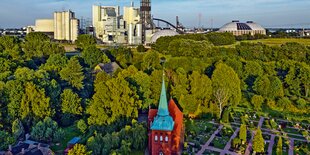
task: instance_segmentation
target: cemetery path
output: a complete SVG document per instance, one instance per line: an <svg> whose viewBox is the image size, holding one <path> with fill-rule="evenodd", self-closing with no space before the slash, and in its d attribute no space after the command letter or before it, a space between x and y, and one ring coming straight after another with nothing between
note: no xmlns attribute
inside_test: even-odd
<svg viewBox="0 0 310 155"><path fill-rule="evenodd" d="M210 147L212 146L207 146L207 148L205 149L217 152L221 152L221 155L224 151L224 155L228 154L231 155L240 155L240 154L226 150L227 151L218 148Z"/></svg>
<svg viewBox="0 0 310 155"><path fill-rule="evenodd" d="M241 128L237 128L234 133L231 137L229 141L229 143L228 141L223 151L222 150L220 155L224 155L229 153L226 152L230 149L231 145L231 141L237 136L240 129Z"/></svg>
<svg viewBox="0 0 310 155"><path fill-rule="evenodd" d="M272 134L270 140L270 142L268 148L268 155L272 155L272 152L274 143L275 135Z"/></svg>
<svg viewBox="0 0 310 155"><path fill-rule="evenodd" d="M294 153L294 140L292 139L290 139L290 143L289 146L290 144L289 149L289 155L293 155Z"/></svg>
<svg viewBox="0 0 310 155"><path fill-rule="evenodd" d="M201 149L197 154L198 155L202 155L203 153L207 148L212 141L216 135L217 134L220 132L223 127L223 125L220 125L218 128L212 135L207 142L203 145Z"/></svg>
<svg viewBox="0 0 310 155"><path fill-rule="evenodd" d="M279 131L266 129L262 129L263 133L264 134L273 135L272 132L277 133L282 133ZM290 137L278 135L276 136L282 136L280 137L292 139L297 141L308 142L306 139L302 139ZM302 137L304 136L289 133L287 133L285 134L298 136L300 137Z"/></svg>

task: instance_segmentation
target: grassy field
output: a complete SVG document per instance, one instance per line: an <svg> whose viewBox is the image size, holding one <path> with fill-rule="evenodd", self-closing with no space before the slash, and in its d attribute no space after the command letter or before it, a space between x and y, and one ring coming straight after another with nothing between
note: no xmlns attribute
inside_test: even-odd
<svg viewBox="0 0 310 155"><path fill-rule="evenodd" d="M286 43L291 42L295 42L308 46L310 46L310 39L306 39L290 38L271 38L269 39L263 39L257 40L253 40L241 41L244 42L249 42L256 43L260 42L264 44L270 45L274 45L279 46Z"/></svg>
<svg viewBox="0 0 310 155"><path fill-rule="evenodd" d="M60 145L55 145L51 146L51 149L57 154L63 154L64 149L67 147L67 143L74 137L77 137L81 135L80 131L74 126L69 126L71 127L64 128L65 136L64 136L62 141L61 141Z"/></svg>

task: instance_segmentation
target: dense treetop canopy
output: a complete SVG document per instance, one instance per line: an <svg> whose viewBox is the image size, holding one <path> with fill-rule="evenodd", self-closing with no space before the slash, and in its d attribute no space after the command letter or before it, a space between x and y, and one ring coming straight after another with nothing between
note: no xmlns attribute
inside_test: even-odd
<svg viewBox="0 0 310 155"><path fill-rule="evenodd" d="M21 136L26 133L32 133L36 140L47 142L58 142L65 133L63 129L76 125L79 133L83 136L83 143L87 147L79 146L72 151L88 154L90 149L93 154L103 154L110 153L129 154L133 150L145 148L147 134L145 124L130 121L138 118L139 112L144 112L149 108L157 108L164 66L165 75L164 79L167 86L167 96L174 99L186 118L193 115L200 118L210 114L214 119L225 120L223 117L229 116L229 109L237 107L243 107L260 111L268 110L278 112L280 116L309 117L310 63L310 48L297 43L287 43L281 46L271 46L260 43L243 43L233 45L236 40L231 34L225 33L221 34L217 33L186 35L159 38L149 51L139 46L139 52L134 49L123 47L102 50L96 47L96 41L93 37L86 35L80 35L76 44L81 50L81 54L72 57L66 55L62 45L53 42L45 35L41 33L29 33L23 41L13 37L4 36L0 37L0 142L0 149L7 149L8 145L13 143ZM112 74L108 74L103 71L98 73L92 72L96 64L114 62L121 67ZM240 134L240 139L244 141L245 133L243 128ZM160 58L165 58L167 63L160 65ZM257 150L261 151L259 142ZM258 141L262 139L258 137Z"/></svg>

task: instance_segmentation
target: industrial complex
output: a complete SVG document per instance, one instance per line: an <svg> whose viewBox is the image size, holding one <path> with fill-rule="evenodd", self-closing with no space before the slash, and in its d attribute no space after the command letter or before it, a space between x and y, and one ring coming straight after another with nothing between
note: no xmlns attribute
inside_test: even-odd
<svg viewBox="0 0 310 155"><path fill-rule="evenodd" d="M156 42L157 39L163 36L172 36L185 33L185 29L176 16L176 23L175 25L162 19L152 17L151 10L151 0L141 0L140 7L135 7L133 2L128 6L123 7L122 15L120 6L114 6L92 5L92 24L87 27L85 33L93 35L97 38L98 42L105 44L124 44L131 45L148 44ZM75 18L75 13L69 10L69 11L54 12L54 19L37 19L34 26L27 26L27 33L35 31L36 32L42 32L50 36L52 39L60 41L74 42L80 33L80 24L79 20ZM220 27L219 32L228 32L232 33L236 36L248 34L252 35L259 34L266 35L266 29L258 24L250 21L243 23L236 20L226 24L221 29ZM166 23L165 24L170 27L164 29L156 26L153 21Z"/></svg>
<svg viewBox="0 0 310 155"><path fill-rule="evenodd" d="M179 35L177 34L183 33L181 24L177 21L177 26L174 25L164 20L160 19L152 18L151 11L151 0L141 0L140 7L135 7L133 2L128 6L123 7L123 15L121 15L120 6L112 6L92 5L92 25L87 28L87 33L94 35L99 41L105 44L111 44L115 43L120 44L136 45L143 44L148 44L156 41L159 37L164 36ZM79 20L75 18L75 13L69 10L69 11L54 12L54 19L37 19L35 22L35 26L29 26L25 29L27 33L34 32L42 32L50 36L52 39L60 41L74 42L80 33L80 25ZM173 28L171 29L163 29L156 27L153 21L163 22Z"/></svg>

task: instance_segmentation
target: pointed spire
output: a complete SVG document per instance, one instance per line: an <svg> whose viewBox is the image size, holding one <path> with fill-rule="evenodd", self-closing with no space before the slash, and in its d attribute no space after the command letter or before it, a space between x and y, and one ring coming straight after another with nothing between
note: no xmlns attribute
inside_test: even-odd
<svg viewBox="0 0 310 155"><path fill-rule="evenodd" d="M163 71L163 73L162 86L160 98L159 104L158 111L157 115L161 116L165 116L169 115L168 106L167 98L166 93L165 83L164 78L165 75Z"/></svg>

